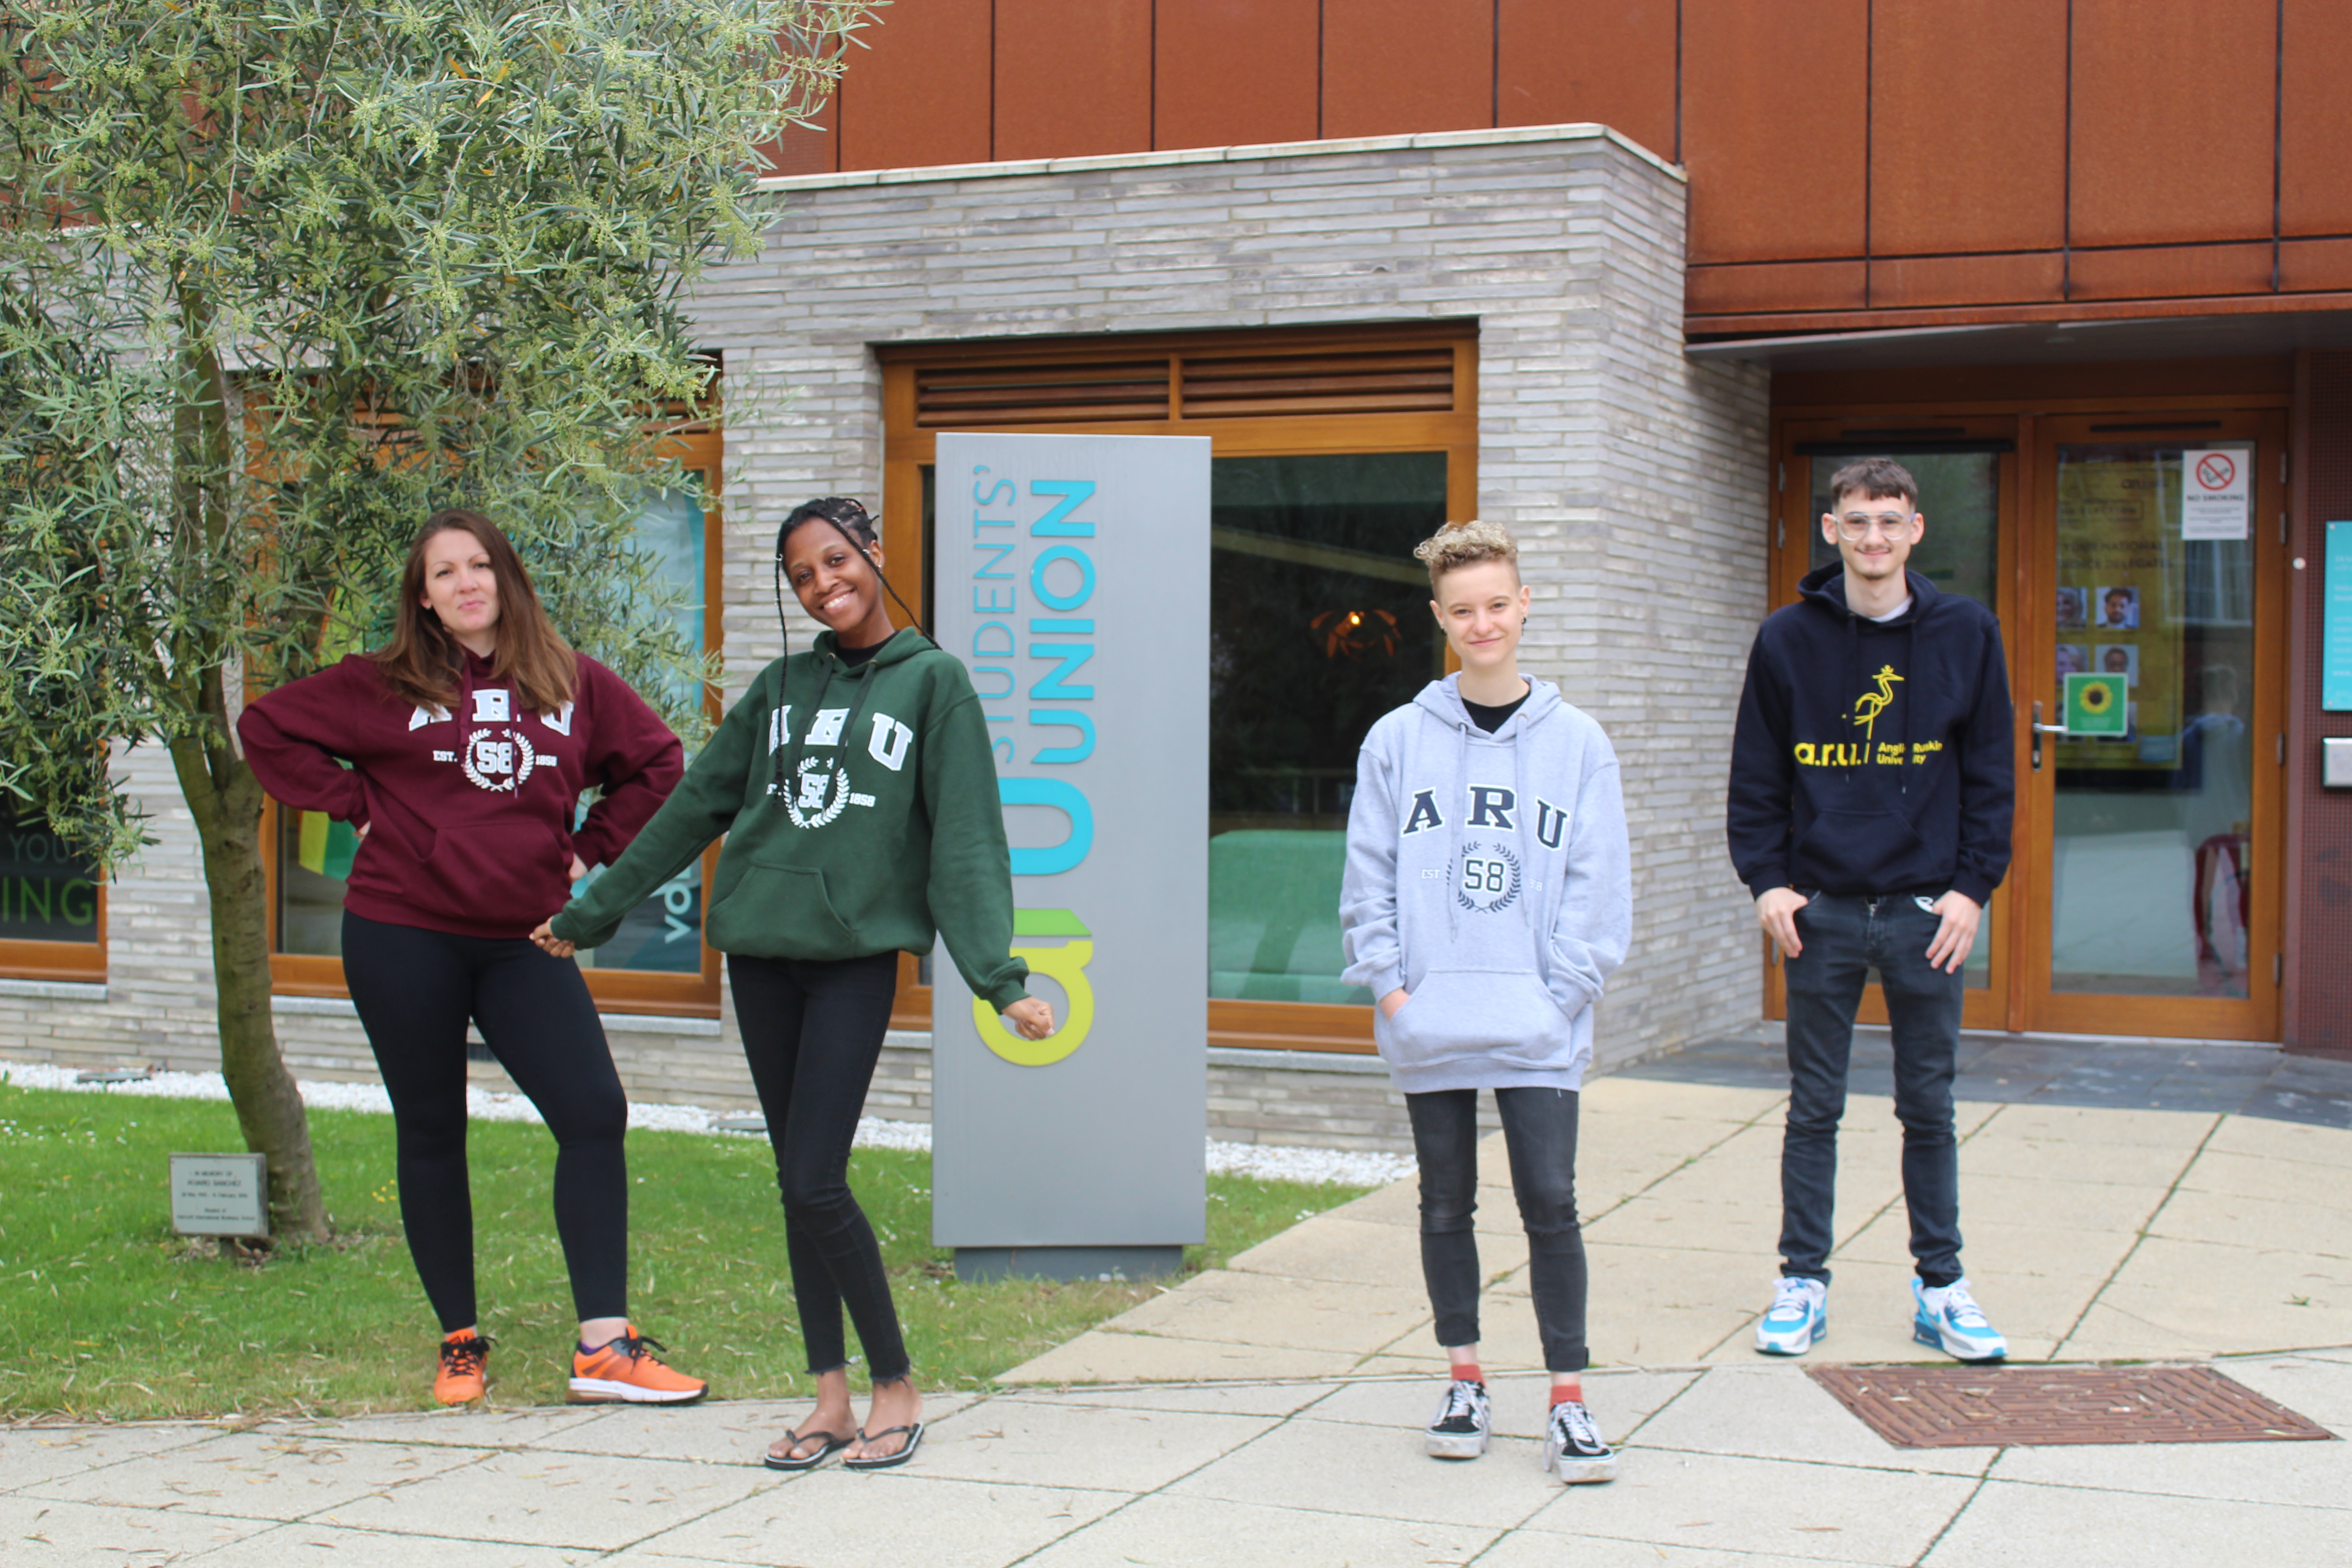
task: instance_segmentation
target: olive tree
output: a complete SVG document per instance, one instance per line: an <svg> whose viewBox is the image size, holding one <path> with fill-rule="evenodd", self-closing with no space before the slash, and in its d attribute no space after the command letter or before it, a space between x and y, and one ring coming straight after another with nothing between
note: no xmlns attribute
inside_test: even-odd
<svg viewBox="0 0 2352 1568"><path fill-rule="evenodd" d="M0 0L0 788L104 868L117 868L152 837L115 770L123 747L164 747L195 826L208 891L223 1068L248 1147L268 1154L276 1234L304 1241L327 1233L302 1105L272 1030L260 791L230 728L240 689L294 679L381 634L404 545L436 506L470 504L501 520L543 581L560 628L692 725L701 669L631 542L634 509L663 478L665 418L700 410L714 388L682 300L705 268L756 251L772 207L755 184L758 148L820 108L869 8L858 0Z"/></svg>

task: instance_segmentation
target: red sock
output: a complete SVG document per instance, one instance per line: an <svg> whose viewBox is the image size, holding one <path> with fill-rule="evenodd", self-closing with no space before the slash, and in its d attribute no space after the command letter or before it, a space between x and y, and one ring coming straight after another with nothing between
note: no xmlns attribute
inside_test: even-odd
<svg viewBox="0 0 2352 1568"><path fill-rule="evenodd" d="M1555 1408L1564 1403L1582 1403L1580 1384L1565 1385L1554 1384L1550 1405Z"/></svg>
<svg viewBox="0 0 2352 1568"><path fill-rule="evenodd" d="M1482 1370L1476 1363L1453 1363L1450 1376L1455 1381L1466 1381L1483 1384L1484 1380Z"/></svg>

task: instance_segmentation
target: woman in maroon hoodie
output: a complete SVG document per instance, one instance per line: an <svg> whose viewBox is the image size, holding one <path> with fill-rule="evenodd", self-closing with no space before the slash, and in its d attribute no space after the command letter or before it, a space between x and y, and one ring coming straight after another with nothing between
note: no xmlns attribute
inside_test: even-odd
<svg viewBox="0 0 2352 1568"><path fill-rule="evenodd" d="M570 1389L575 1402L687 1403L707 1387L666 1367L626 1320L626 1100L577 963L550 957L527 939L530 925L591 866L614 859L682 776L681 743L614 673L567 647L549 620L510 542L481 513L446 509L432 516L408 552L391 642L254 700L237 721L247 761L280 804L353 823L362 840L348 879L341 940L345 977L394 1109L399 1195L409 1247L443 1331L436 1398L458 1405L484 1394L488 1342L478 1333L466 1139L466 1038L468 1018L557 1138L553 1205L581 1325ZM575 831L574 802L596 786L604 793Z"/></svg>

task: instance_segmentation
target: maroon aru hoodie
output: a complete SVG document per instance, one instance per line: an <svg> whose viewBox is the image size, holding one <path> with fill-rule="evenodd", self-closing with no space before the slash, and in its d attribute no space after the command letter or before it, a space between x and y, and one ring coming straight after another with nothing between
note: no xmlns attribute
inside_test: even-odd
<svg viewBox="0 0 2352 1568"><path fill-rule="evenodd" d="M268 793L283 805L367 826L347 881L346 910L368 920L478 937L520 938L565 904L572 857L594 867L615 859L683 774L681 743L619 676L581 655L573 700L553 714L529 712L510 682L492 679L488 663L467 654L455 712L400 699L367 656L353 654L327 669L260 696L247 707L236 724L247 759ZM596 786L605 791L575 834L571 828L579 795Z"/></svg>

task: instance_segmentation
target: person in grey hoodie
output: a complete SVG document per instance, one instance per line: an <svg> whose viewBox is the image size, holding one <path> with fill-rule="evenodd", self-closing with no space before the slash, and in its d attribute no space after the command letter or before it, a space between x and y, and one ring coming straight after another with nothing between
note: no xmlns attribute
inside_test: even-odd
<svg viewBox="0 0 2352 1568"><path fill-rule="evenodd" d="M1582 1402L1587 1270L1573 1184L1580 1081L1592 1055L1593 1004L1629 948L1631 915L1630 856L1616 757L1601 728L1546 682L1520 676L1517 653L1530 601L1507 531L1475 521L1446 529L1415 549L1432 578L1432 608L1462 667L1376 722L1362 745L1350 811L1341 911L1349 979L1376 997L1375 1041L1408 1105L1419 1165L1423 1264L1439 1340L1449 1354L1451 1382L1425 1436L1430 1454L1474 1458L1488 1446L1489 1402L1478 1360L1479 1271L1473 1225L1477 1183L1476 1094L1494 1091L1529 1250L1534 1309L1552 1388L1543 1462L1564 1483L1613 1479L1616 1461Z"/></svg>

